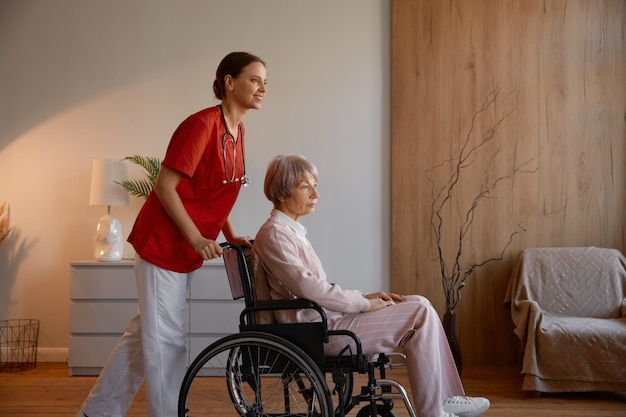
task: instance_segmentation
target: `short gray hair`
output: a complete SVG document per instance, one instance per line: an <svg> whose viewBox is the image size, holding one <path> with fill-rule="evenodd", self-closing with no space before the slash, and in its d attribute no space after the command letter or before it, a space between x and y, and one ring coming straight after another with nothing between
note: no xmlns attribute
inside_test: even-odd
<svg viewBox="0 0 626 417"><path fill-rule="evenodd" d="M317 168L304 157L299 155L277 155L269 164L266 173L264 184L264 192L266 197L276 206L291 194L292 189L296 186L310 174L317 180L318 172Z"/></svg>

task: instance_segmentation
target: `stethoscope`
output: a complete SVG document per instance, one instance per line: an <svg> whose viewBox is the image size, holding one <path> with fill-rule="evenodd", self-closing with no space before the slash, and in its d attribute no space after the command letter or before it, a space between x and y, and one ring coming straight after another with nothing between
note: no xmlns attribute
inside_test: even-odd
<svg viewBox="0 0 626 417"><path fill-rule="evenodd" d="M242 141L241 145L242 149L242 154L243 176L240 178L235 178L236 162L236 151L237 141L228 129L223 110L221 105L218 105L225 128L225 132L222 136L223 161L225 173L225 179L221 181L223 184L227 184L235 182L241 182L242 186L247 187L250 182L249 178L246 174L245 155L241 123L238 127L238 137L240 137ZM230 179L228 177L227 168L226 145L231 142L233 149L233 156L232 173Z"/></svg>

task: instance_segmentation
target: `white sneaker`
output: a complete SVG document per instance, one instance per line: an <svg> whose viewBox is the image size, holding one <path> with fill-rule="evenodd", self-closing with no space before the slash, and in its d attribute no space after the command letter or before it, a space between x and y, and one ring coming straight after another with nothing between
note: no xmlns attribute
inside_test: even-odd
<svg viewBox="0 0 626 417"><path fill-rule="evenodd" d="M450 413L444 412L443 413L440 417L459 417L455 415Z"/></svg>
<svg viewBox="0 0 626 417"><path fill-rule="evenodd" d="M444 401L443 408L444 412L453 414L459 417L476 417L483 413L489 408L490 404L488 399L481 397L453 396Z"/></svg>

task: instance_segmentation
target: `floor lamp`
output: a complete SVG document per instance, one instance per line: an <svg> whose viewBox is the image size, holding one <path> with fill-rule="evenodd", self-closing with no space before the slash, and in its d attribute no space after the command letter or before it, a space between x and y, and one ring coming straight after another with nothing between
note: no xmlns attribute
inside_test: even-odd
<svg viewBox="0 0 626 417"><path fill-rule="evenodd" d="M92 166L89 206L107 206L107 213L98 220L95 242L95 257L97 261L118 261L122 259L124 240L120 221L111 214L111 206L127 206L129 202L128 192L119 183L127 179L127 166L125 161L112 159L94 159Z"/></svg>

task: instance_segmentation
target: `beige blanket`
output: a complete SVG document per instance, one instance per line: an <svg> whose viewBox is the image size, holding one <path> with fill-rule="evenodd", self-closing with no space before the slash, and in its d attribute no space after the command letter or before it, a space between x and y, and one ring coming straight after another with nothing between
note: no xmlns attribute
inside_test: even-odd
<svg viewBox="0 0 626 417"><path fill-rule="evenodd" d="M626 259L618 250L591 247L577 248L544 248L526 249L521 253L511 276L505 302L510 306L516 334L520 339L524 352L522 371L525 377L522 389L547 392L572 391L626 391Z"/></svg>

